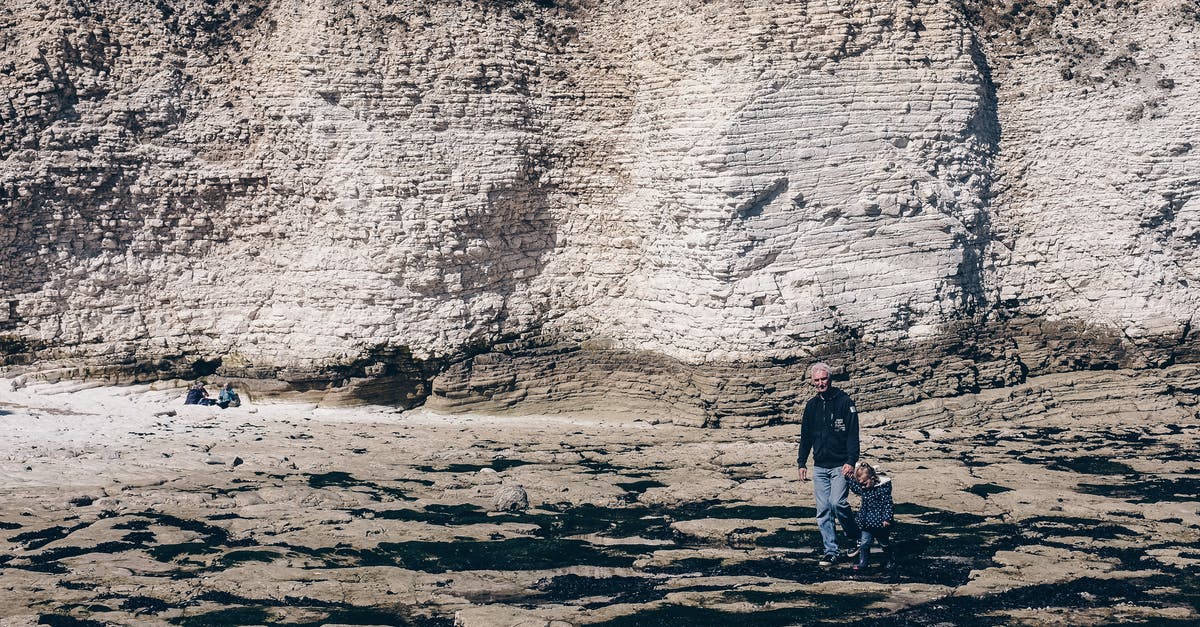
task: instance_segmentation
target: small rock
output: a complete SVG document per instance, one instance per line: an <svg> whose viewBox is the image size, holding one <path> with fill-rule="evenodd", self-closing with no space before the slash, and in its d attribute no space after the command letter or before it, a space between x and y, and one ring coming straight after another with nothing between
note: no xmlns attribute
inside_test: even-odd
<svg viewBox="0 0 1200 627"><path fill-rule="evenodd" d="M503 486L496 494L493 504L493 511L522 511L529 507L528 495L522 485L513 485L511 486Z"/></svg>
<svg viewBox="0 0 1200 627"><path fill-rule="evenodd" d="M93 496L87 495L78 495L70 498L68 501L69 505L76 507L85 507L91 505L96 500Z"/></svg>
<svg viewBox="0 0 1200 627"><path fill-rule="evenodd" d="M230 462L230 466L232 467L236 467L241 465L244 463L243 459L237 456L235 456L235 458Z"/></svg>

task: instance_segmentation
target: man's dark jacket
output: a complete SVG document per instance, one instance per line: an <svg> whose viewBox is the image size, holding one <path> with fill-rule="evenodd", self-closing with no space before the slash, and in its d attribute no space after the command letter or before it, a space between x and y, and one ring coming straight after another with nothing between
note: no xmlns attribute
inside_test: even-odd
<svg viewBox="0 0 1200 627"><path fill-rule="evenodd" d="M858 416L852 400L846 393L836 387L831 387L823 394L818 394L807 402L802 419L801 435L797 459L798 466L806 466L808 457L811 451L815 467L840 468L843 464L855 465L860 454Z"/></svg>

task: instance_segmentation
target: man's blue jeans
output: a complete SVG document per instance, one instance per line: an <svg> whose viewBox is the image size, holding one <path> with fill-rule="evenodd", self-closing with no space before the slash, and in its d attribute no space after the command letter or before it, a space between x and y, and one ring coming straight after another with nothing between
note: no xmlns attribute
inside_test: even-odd
<svg viewBox="0 0 1200 627"><path fill-rule="evenodd" d="M849 487L847 478L842 475L841 467L829 468L814 466L813 478L816 506L816 519L822 538L825 555L836 555L840 553L836 538L835 515L847 536L858 541L860 533L854 521L851 508L848 502Z"/></svg>

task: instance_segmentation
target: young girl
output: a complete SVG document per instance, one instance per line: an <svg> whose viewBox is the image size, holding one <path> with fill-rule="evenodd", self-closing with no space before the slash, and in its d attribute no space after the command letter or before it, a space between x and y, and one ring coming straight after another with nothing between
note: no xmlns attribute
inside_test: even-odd
<svg viewBox="0 0 1200 627"><path fill-rule="evenodd" d="M878 476L874 468L865 462L859 461L850 479L849 486L852 491L861 497L861 508L855 520L862 533L858 547L849 553L850 557L858 556L858 562L853 568L858 570L866 567L870 548L873 543L878 543L886 558L884 568L889 569L893 567L894 563L889 536L894 525L893 513L892 484L890 478Z"/></svg>

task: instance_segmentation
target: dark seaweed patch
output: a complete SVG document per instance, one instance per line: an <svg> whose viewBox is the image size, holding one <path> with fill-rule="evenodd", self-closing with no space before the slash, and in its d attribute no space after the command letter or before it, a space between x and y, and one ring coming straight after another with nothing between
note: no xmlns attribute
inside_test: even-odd
<svg viewBox="0 0 1200 627"><path fill-rule="evenodd" d="M228 531L220 527L193 520L179 518L172 515L149 511L138 514L160 525L172 526L184 531L189 531L200 535L207 544L214 545L220 545L227 544L233 546L243 546L250 543L245 541L230 544Z"/></svg>
<svg viewBox="0 0 1200 627"><path fill-rule="evenodd" d="M1096 554L1102 558L1117 560L1122 568L1126 569L1135 570L1146 568L1149 557L1145 550L1165 545L1150 545L1124 548L1120 547L1103 546L1095 549ZM1158 563L1152 563L1156 567L1162 567Z"/></svg>
<svg viewBox="0 0 1200 627"><path fill-rule="evenodd" d="M389 496L396 500L412 501L416 499L400 489L380 485L370 482L358 480L348 473L340 471L332 471L327 473L308 475L308 485L314 489L362 487L371 491L374 500L382 500L381 494Z"/></svg>
<svg viewBox="0 0 1200 627"><path fill-rule="evenodd" d="M488 512L474 505L445 505L431 504L423 510L401 509L373 512L375 517L392 520L417 521L443 525L461 525L511 522L538 525L537 535L547 538L596 533L612 537L625 537L633 535L658 538L669 538L673 535L669 528L671 519L663 511L644 508L610 508L591 505L571 506L547 505L542 512L502 513ZM365 510L354 510L360 514Z"/></svg>
<svg viewBox="0 0 1200 627"><path fill-rule="evenodd" d="M161 613L169 609L169 605L165 602L159 599L143 596L132 596L124 599L121 604L121 609L138 613L146 612L151 613Z"/></svg>
<svg viewBox="0 0 1200 627"><path fill-rule="evenodd" d="M559 603L593 597L602 597L607 599L603 602L597 601L583 606L586 608L594 608L616 603L647 603L664 597L666 591L658 590L655 580L646 578L617 576L609 577L588 577L570 574L539 580L534 587L540 594L539 600L552 603Z"/></svg>
<svg viewBox="0 0 1200 627"><path fill-rule="evenodd" d="M911 503L900 502L895 504L894 511L895 515L922 515L941 511L936 509Z"/></svg>
<svg viewBox="0 0 1200 627"><path fill-rule="evenodd" d="M820 544L820 533L815 529L796 531L784 529L779 529L771 533L760 537L755 540L756 545L762 547L795 548L810 548L814 551Z"/></svg>
<svg viewBox="0 0 1200 627"><path fill-rule="evenodd" d="M347 546L319 549L291 548L323 562L322 568L341 567L392 566L432 573L469 570L530 570L556 568L572 565L583 565L607 567L630 567L638 555L625 547L615 546L598 548L583 541L534 538L516 538L493 541L480 541L467 538L458 538L447 542L418 541L399 543L383 543L370 550L355 549ZM646 547L632 547L640 551Z"/></svg>
<svg viewBox="0 0 1200 627"><path fill-rule="evenodd" d="M779 556L773 556L761 559L736 560L732 561L724 560L717 564L699 571L706 576L725 576L767 578L800 582L811 582L839 575L836 571L831 571L820 568L813 564L806 564Z"/></svg>
<svg viewBox="0 0 1200 627"><path fill-rule="evenodd" d="M778 506L764 506L742 505L734 506L722 505L705 509L701 517L717 519L746 519L757 520L774 518L791 519L813 519L816 514L815 509L810 507Z"/></svg>
<svg viewBox="0 0 1200 627"><path fill-rule="evenodd" d="M133 531L123 536L121 539L126 542L139 545L144 545L152 543L156 540L156 535L149 531Z"/></svg>
<svg viewBox="0 0 1200 627"><path fill-rule="evenodd" d="M256 491L260 488L259 484L236 480L230 481L235 485L228 487L214 487L204 491L214 497L222 497L231 496L243 493Z"/></svg>
<svg viewBox="0 0 1200 627"><path fill-rule="evenodd" d="M146 550L152 558L161 562L174 562L182 556L192 556L213 554L220 551L220 547L203 542L183 542L185 543L168 544L151 547Z"/></svg>
<svg viewBox="0 0 1200 627"><path fill-rule="evenodd" d="M636 536L659 539L671 539L676 534L669 528L672 522L681 520L714 519L728 520L735 519L759 520L773 518L811 520L815 515L815 509L806 507L783 507L740 505L719 505L713 502L706 501L686 504L673 508L647 507L605 508L588 505L564 508L548 520L543 518L541 524L544 534L567 535L587 533L596 533L611 537ZM528 520L524 522L539 522L536 520ZM556 506L548 506L552 511Z"/></svg>
<svg viewBox="0 0 1200 627"><path fill-rule="evenodd" d="M615 465L603 460L592 458L586 458L578 461L577 464L586 468L585 474L621 474L621 471L632 470L625 467Z"/></svg>
<svg viewBox="0 0 1200 627"><path fill-rule="evenodd" d="M60 560L93 553L105 553L114 554L136 548L136 545L125 542L105 542L94 545L84 546L71 546L57 547L29 557L31 565L25 569L41 572L63 573L67 570L56 562Z"/></svg>
<svg viewBox="0 0 1200 627"><path fill-rule="evenodd" d="M1082 493L1126 500L1137 503L1158 502L1187 502L1200 500L1200 478L1190 477L1177 477L1175 478L1159 478L1115 484L1081 484L1078 489Z"/></svg>
<svg viewBox="0 0 1200 627"><path fill-rule="evenodd" d="M381 486L377 484L370 484L371 488L378 493L386 495L397 501L414 501L418 499L410 495L405 491L401 489L385 486ZM382 500L376 493L375 500Z"/></svg>
<svg viewBox="0 0 1200 627"><path fill-rule="evenodd" d="M113 528L134 530L136 533L126 534L125 539L136 543L135 548L144 548L151 557L162 562L174 562L183 556L208 555L220 552L224 548L232 548L246 546L253 544L251 540L231 541L227 530L204 522L179 518L171 515L150 511L138 513L139 518L119 523ZM153 524L173 527L200 535L199 540L146 547L147 543L156 537L146 530Z"/></svg>
<svg viewBox="0 0 1200 627"><path fill-rule="evenodd" d="M966 491L981 497L985 498L990 495L1013 491L1009 488L993 484L976 484L965 490Z"/></svg>
<svg viewBox="0 0 1200 627"><path fill-rule="evenodd" d="M219 604L232 605L248 605L263 604L264 602L255 601L223 591L215 590L209 590L200 594L197 599L201 601L207 601Z"/></svg>
<svg viewBox="0 0 1200 627"><path fill-rule="evenodd" d="M320 489L330 487L352 487L360 484L353 476L346 472L338 471L331 471L331 472L320 474L308 474L308 485L315 489Z"/></svg>
<svg viewBox="0 0 1200 627"><path fill-rule="evenodd" d="M267 550L239 550L237 551L232 551L222 556L219 561L224 566L230 566L246 562L271 562L281 557L278 552Z"/></svg>
<svg viewBox="0 0 1200 627"><path fill-rule="evenodd" d="M942 515L925 514L921 519L937 521L935 525L921 522L897 525L892 534L892 541L895 558L900 567L890 575L900 581L913 581L958 587L968 581L971 570L989 566L996 551L1011 549L1021 544L1019 527L1009 524L985 524L968 515L951 515L947 512ZM962 521L957 524L947 521Z"/></svg>
<svg viewBox="0 0 1200 627"><path fill-rule="evenodd" d="M692 574L698 575L705 574L714 574L718 572L724 562L723 560L715 558L689 557L676 560L668 564L645 567L645 571L651 573L669 574L673 575Z"/></svg>
<svg viewBox="0 0 1200 627"><path fill-rule="evenodd" d="M469 570L533 570L555 568L567 565L585 565L611 567L631 567L635 557L618 553L619 548L599 549L585 542L544 538L514 538L489 542L462 540L450 542L436 542L418 541L399 543L382 543L370 552L374 558L399 567L433 573Z"/></svg>
<svg viewBox="0 0 1200 627"><path fill-rule="evenodd" d="M627 492L635 494L641 494L651 488L666 487L666 484L653 480L643 480L631 482L619 483L615 484Z"/></svg>
<svg viewBox="0 0 1200 627"><path fill-rule="evenodd" d="M1040 517L1031 519L1025 521L1025 526L1039 533L1049 536L1085 536L1100 539L1115 539L1122 536L1137 536L1137 533L1125 527L1118 525L1090 519L1071 517Z"/></svg>
<svg viewBox="0 0 1200 627"><path fill-rule="evenodd" d="M600 507L589 504L575 506L565 505L546 505L543 511L505 514L488 512L474 505L429 505L424 510L398 509L381 511L353 510L353 514L361 516L368 513L382 519L425 522L442 525L465 525L483 523L511 522L538 525L537 535L545 538L589 534L593 533L615 538L635 536L656 539L673 539L675 535L670 526L673 521L709 518L718 519L744 519L755 520L771 518L798 519L812 520L816 510L806 507L734 506L718 505L711 502L698 502L675 508L643 507Z"/></svg>
<svg viewBox="0 0 1200 627"><path fill-rule="evenodd" d="M417 510L404 508L380 511L364 510L352 510L352 514L359 516L369 512L376 518L412 522L422 522L444 526L459 525L467 525L491 522L499 522L512 517L502 513L491 514L476 505L464 504L451 505L431 504L421 510Z"/></svg>
<svg viewBox="0 0 1200 627"><path fill-rule="evenodd" d="M511 468L532 464L533 462L513 459L497 458L486 464L453 464L443 467L437 467L425 465L415 467L415 469L423 472L436 473L440 472L459 473L475 473L485 468L489 468L498 472L502 472Z"/></svg>
<svg viewBox="0 0 1200 627"><path fill-rule="evenodd" d="M653 539L672 539L675 534L670 528L670 522L684 517L678 513L660 509L632 507L628 508L614 508L600 507L589 504L558 509L554 505L545 508L555 513L523 517L522 522L531 522L540 526L538 534L543 537L559 537L594 533L607 537L621 538L634 536Z"/></svg>
<svg viewBox="0 0 1200 627"><path fill-rule="evenodd" d="M937 510L936 511L924 513L919 517L922 521L938 525L957 527L965 527L973 525L978 525L986 521L986 517L980 516L975 514L954 512Z"/></svg>
<svg viewBox="0 0 1200 627"><path fill-rule="evenodd" d="M1111 475L1134 474L1134 470L1126 464L1102 457L1085 456L1081 457L1056 459L1047 463L1047 467L1053 470L1063 470L1082 474Z"/></svg>
<svg viewBox="0 0 1200 627"><path fill-rule="evenodd" d="M260 607L232 607L218 610L202 614L171 619L176 624L186 627L240 627L246 625L267 624L270 614L264 609Z"/></svg>
<svg viewBox="0 0 1200 627"><path fill-rule="evenodd" d="M36 550L48 544L66 537L75 531L88 526L85 524L80 524L69 528L62 526L51 527L37 531L26 532L9 538L9 541L24 544L26 550Z"/></svg>

